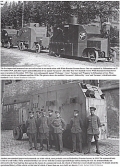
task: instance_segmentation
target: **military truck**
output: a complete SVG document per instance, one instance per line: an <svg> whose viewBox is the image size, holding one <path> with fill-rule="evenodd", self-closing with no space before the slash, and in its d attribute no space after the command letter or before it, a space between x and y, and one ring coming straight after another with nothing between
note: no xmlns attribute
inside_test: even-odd
<svg viewBox="0 0 120 167"><path fill-rule="evenodd" d="M8 49L14 46L17 46L17 30L12 28L11 26L8 26L4 29L2 29L1 34L1 42L3 47L7 47Z"/></svg>
<svg viewBox="0 0 120 167"><path fill-rule="evenodd" d="M109 37L110 29L110 25L107 24L101 27L105 30L102 31L100 27L91 24L81 25L83 24L78 24L77 17L75 16L71 16L71 18L68 24L64 24L60 26L55 26L53 29L53 35L51 38L50 42L49 51L50 55L54 55L59 57L62 56L66 56L66 57L70 56L74 58L74 57L85 58L89 59L90 62L94 62L95 63L99 60L110 60L115 57L116 57L116 53L114 49L115 48L110 48Z"/></svg>
<svg viewBox="0 0 120 167"><path fill-rule="evenodd" d="M96 115L100 116L101 123L105 125L106 126L101 127L100 130L100 139L106 139L107 137L107 121L106 104L106 100L104 95L100 89L99 87L93 86L89 84L85 84L78 82L72 82L74 83L69 83L58 85L56 85L44 88L40 88L42 89L33 94L19 96L12 98L6 98L4 101L4 105L9 104L9 105L14 104L12 108L12 112L15 112L14 120L14 124L13 135L16 140L18 140L22 139L23 133L26 133L26 126L25 124L28 117L28 114L29 110L35 111L34 112L35 117L36 115L36 111L39 110L44 107L48 112L48 109L52 109L54 112L53 114L55 115L55 111L57 110L61 111L61 117L65 120L66 124L66 129L63 133L63 142L65 147L69 147L72 145L71 142L70 121L73 116L74 109L77 109L79 112L79 117L82 119L83 123L83 143L85 143L87 138L86 135L86 119L89 114L90 114L89 109L90 105L96 107Z"/></svg>
<svg viewBox="0 0 120 167"><path fill-rule="evenodd" d="M39 52L40 54L41 50L47 50L49 47L49 37L47 37L47 27L43 26L41 26L40 28L39 23L30 23L28 24L24 27L19 30L18 35L18 46L21 51L27 49L31 50L35 50L38 54Z"/></svg>

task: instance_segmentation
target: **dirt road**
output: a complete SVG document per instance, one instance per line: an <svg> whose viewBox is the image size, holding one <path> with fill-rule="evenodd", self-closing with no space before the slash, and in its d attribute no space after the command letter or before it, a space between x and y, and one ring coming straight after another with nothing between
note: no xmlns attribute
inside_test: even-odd
<svg viewBox="0 0 120 167"><path fill-rule="evenodd" d="M116 63L109 62L105 61L99 61L96 63L91 63L86 59L81 59L77 60L68 58L60 58L52 56L51 56L47 53L37 53L29 51L21 51L16 48L6 49L8 48L1 48L1 66L10 66L14 67L21 66L27 66L44 67L54 67L72 68L76 68L89 66L94 67L94 66L101 67L115 67L119 66L119 62L117 58Z"/></svg>

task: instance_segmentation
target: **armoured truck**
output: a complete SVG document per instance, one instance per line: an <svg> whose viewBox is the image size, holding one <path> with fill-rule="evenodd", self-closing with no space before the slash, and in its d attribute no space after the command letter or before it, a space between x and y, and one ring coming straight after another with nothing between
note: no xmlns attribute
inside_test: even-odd
<svg viewBox="0 0 120 167"><path fill-rule="evenodd" d="M13 27L8 26L10 27L6 27L6 29L2 29L1 34L1 42L3 47L7 47L9 50L10 47L17 46L17 30L13 29L11 28Z"/></svg>
<svg viewBox="0 0 120 167"><path fill-rule="evenodd" d="M49 37L47 37L47 27L44 26L40 27L39 28L39 23L30 23L25 27L21 28L18 33L18 46L21 51L25 49L35 50L38 54L39 53L44 49L48 49L49 47Z"/></svg>
<svg viewBox="0 0 120 167"><path fill-rule="evenodd" d="M61 55L68 57L68 56L77 57L81 57L89 59L90 62L96 62L99 60L107 60L105 59L111 60L113 56L115 53L113 48L110 48L109 40L108 36L109 36L110 26L103 26L104 30L105 31L101 31L100 27L93 25L89 24L85 25L79 24L77 22L77 17L74 16L70 18L69 24L66 24L59 26L54 27L53 31L53 35L50 41L49 52L51 56L53 54L60 57ZM108 35L105 35L107 34L108 32Z"/></svg>
<svg viewBox="0 0 120 167"><path fill-rule="evenodd" d="M65 120L66 124L66 129L63 133L63 142L65 147L70 147L72 144L71 140L70 121L73 116L74 109L77 109L79 112L79 117L82 119L83 123L83 143L85 143L87 138L86 135L87 131L86 126L86 119L89 114L90 114L89 109L90 105L96 107L96 115L100 116L101 123L105 125L100 128L100 139L106 139L107 135L107 123L106 104L106 100L104 95L100 89L99 87L88 85L90 84L85 84L78 82L74 83L68 83L60 85L51 86L49 87L43 88L39 91L34 94L14 97L13 100L11 97L8 101L7 98L4 102L4 106L6 102L8 104L14 104L13 111L11 112L15 112L16 116L16 119L14 116L14 124L13 135L16 140L18 140L22 139L23 133L26 133L26 121L28 117L28 114L29 110L35 111L34 112L35 118L36 116L36 111L39 110L44 107L48 112L48 109L52 109L54 112L53 114L55 115L55 111L57 110L61 111L61 117Z"/></svg>

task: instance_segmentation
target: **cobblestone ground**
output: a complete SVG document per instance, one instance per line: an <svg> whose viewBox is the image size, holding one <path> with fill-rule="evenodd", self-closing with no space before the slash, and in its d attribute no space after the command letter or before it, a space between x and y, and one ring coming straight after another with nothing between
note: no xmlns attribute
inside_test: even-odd
<svg viewBox="0 0 120 167"><path fill-rule="evenodd" d="M97 67L117 67L119 66L119 62L118 57L119 59L118 53L117 55L116 62L114 63L106 61L99 61L96 63L91 63L87 60L89 59L82 59L82 58L78 60L66 58L60 58L52 56L49 56L49 54L44 52L39 54L38 54L34 52L26 51L22 51L22 52L16 48L6 49L8 48L1 48L1 66L7 67L8 66L12 66L14 67L19 66L24 67L22 66L46 67L65 68L77 68L89 66L93 67L97 65Z"/></svg>
<svg viewBox="0 0 120 167"><path fill-rule="evenodd" d="M38 156L84 156L84 151L85 153L86 148L83 148L83 153L70 153L70 150L65 148L64 148L62 153L60 153L54 150L54 148L50 150L50 152L49 153L46 149L46 145L44 145L44 150L40 152L39 152L36 150L29 151L28 138L26 134L24 134L23 139L19 141L14 139L12 134L12 130L8 130L10 131L2 131L1 134L1 155L4 156L35 156L33 155ZM100 148L101 154L99 155L95 153L95 146L93 143L91 149L91 154L87 155L90 156L118 156L119 154L119 140L117 139L106 139L108 140L104 140L100 141Z"/></svg>

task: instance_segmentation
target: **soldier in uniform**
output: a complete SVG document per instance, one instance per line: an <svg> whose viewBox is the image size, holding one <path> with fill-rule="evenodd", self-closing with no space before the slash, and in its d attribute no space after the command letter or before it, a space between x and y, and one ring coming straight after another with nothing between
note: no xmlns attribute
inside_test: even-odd
<svg viewBox="0 0 120 167"><path fill-rule="evenodd" d="M79 117L79 113L78 115L79 111L78 110L74 110L74 116L75 117L71 118L70 124L72 136L73 149L72 149L71 153L76 152L76 148L78 148L78 152L81 153L82 153L82 121Z"/></svg>
<svg viewBox="0 0 120 167"><path fill-rule="evenodd" d="M37 149L37 136L36 138L37 132L36 119L34 117L34 112L30 111L29 113L29 117L27 121L26 122L27 133L29 138L29 146L30 146L29 150L32 150L33 149L32 142L34 142L34 148Z"/></svg>
<svg viewBox="0 0 120 167"><path fill-rule="evenodd" d="M39 118L41 117L40 113L41 115L41 111L39 110L37 110L36 113L36 119L37 131L37 141L41 140L40 139L39 128Z"/></svg>
<svg viewBox="0 0 120 167"><path fill-rule="evenodd" d="M65 128L65 122L60 116L60 111L55 111L56 115L56 118L52 121L51 125L54 129L55 142L56 150L57 151L59 151L61 153L63 149L63 145L62 136L63 131Z"/></svg>
<svg viewBox="0 0 120 167"><path fill-rule="evenodd" d="M54 118L53 115L53 110L48 109L50 110L48 110L49 114L49 119L48 117L49 121L49 140L50 148L52 148L52 142L54 139L54 130L52 126L51 125L52 122Z"/></svg>
<svg viewBox="0 0 120 167"><path fill-rule="evenodd" d="M47 151L50 151L49 146L49 121L47 116L46 115L46 110L44 109L41 110L42 114L42 115L39 119L38 126L39 126L40 140L40 149L37 151L42 151L43 149L43 140L45 139L47 142Z"/></svg>
<svg viewBox="0 0 120 167"><path fill-rule="evenodd" d="M90 116L87 117L87 130L88 144L88 151L84 153L86 154L90 153L90 150L92 138L94 136L96 147L96 153L99 154L100 154L99 146L98 142L99 134L99 127L104 126L104 125L105 124L101 125L99 117L95 115L95 112L96 108L94 107L90 107Z"/></svg>

